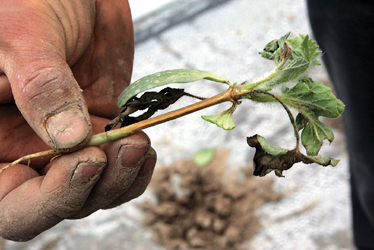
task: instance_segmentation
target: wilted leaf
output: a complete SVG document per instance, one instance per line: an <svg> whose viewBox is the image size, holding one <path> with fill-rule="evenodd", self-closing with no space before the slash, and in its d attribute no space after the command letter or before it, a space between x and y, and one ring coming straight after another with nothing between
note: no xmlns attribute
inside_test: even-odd
<svg viewBox="0 0 374 250"><path fill-rule="evenodd" d="M221 114L206 116L202 116L203 119L207 121L217 125L225 130L230 130L234 129L236 125L235 124L232 118L232 113L224 111L225 112L219 113Z"/></svg>
<svg viewBox="0 0 374 250"><path fill-rule="evenodd" d="M121 127L127 126L149 118L156 112L160 110L168 108L171 104L175 103L178 99L187 94L183 89L179 89L167 87L158 92L146 92L139 97L134 97L129 100L124 107L124 108L117 117L110 122L105 128L105 131L108 131L112 129L120 122L122 122ZM143 110L147 110L142 114L136 117L130 116L130 114L134 113Z"/></svg>
<svg viewBox="0 0 374 250"><path fill-rule="evenodd" d="M279 148L274 147L267 142L265 138L259 135L255 135L251 137L247 137L247 142L250 147L256 147L256 152L253 160L254 162L254 176L264 176L274 170L277 177L284 177L282 172L291 168L295 163L302 162L306 164L316 163L323 166L329 166L327 165L336 166L340 160L336 160L321 156L306 156L301 153L297 148L290 150Z"/></svg>
<svg viewBox="0 0 374 250"><path fill-rule="evenodd" d="M138 80L133 83L122 92L118 99L117 105L119 108L126 104L127 101L138 94L151 89L162 86L172 83L187 83L196 81L204 79L219 82L226 83L230 82L228 80L211 72L191 69L177 69L173 70L169 70L160 72L150 75L144 77Z"/></svg>

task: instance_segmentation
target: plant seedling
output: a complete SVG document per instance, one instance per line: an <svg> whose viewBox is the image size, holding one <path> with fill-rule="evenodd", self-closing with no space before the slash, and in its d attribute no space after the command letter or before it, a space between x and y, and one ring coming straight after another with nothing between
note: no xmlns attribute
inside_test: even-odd
<svg viewBox="0 0 374 250"><path fill-rule="evenodd" d="M318 154L324 140L333 141L334 135L331 129L325 124L319 120L320 116L331 118L338 118L344 110L345 105L331 93L331 89L321 83L315 83L308 74L311 68L320 64L318 57L321 53L315 42L310 39L308 35L290 38L290 32L280 38L269 42L259 54L265 59L273 61L275 65L273 69L255 81L250 83L245 82L239 85L230 83L227 79L211 72L191 69L182 69L168 70L143 77L132 84L122 92L118 99L118 107L122 109L119 115L107 125L106 132L92 136L91 141L85 146L94 146L119 139L146 128L178 118L205 108L225 102L232 102L232 107L216 115L210 115L202 116L203 119L218 126L225 130L233 130L235 126L232 115L243 100L248 100L260 103L269 102L279 103L285 110L293 127L296 143L293 149L276 148L269 144L263 136L255 135L247 138L248 145L257 149L254 158L254 176L264 176L273 171L279 177L283 177L282 172L291 168L295 163L300 162L307 164L316 163L323 166L336 166L340 160L331 159ZM204 79L228 85L228 90L209 98L203 98L187 93L182 89L175 89L167 87L158 92L148 91L154 88L163 86L173 83L189 83ZM199 99L200 101L191 105L158 116L152 117L157 110L166 109L183 96L187 96ZM3 168L0 172L20 162L26 162L33 158L49 155L58 155L63 153L55 150L49 150L23 157ZM136 117L130 115L140 110L146 110L143 114ZM300 150L300 140L306 151L306 156ZM295 119L290 109L298 110L298 114ZM121 128L115 128L121 122Z"/></svg>

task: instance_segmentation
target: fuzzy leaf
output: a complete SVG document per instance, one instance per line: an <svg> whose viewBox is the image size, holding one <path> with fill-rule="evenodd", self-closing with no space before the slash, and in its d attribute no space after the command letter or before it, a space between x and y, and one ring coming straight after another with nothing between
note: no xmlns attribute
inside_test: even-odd
<svg viewBox="0 0 374 250"><path fill-rule="evenodd" d="M291 38L286 41L290 44L289 45L293 48L293 56L304 59L312 65L320 65L320 63L318 59L318 56L322 53L319 49L319 47L320 46L316 45L316 42L311 40L308 35L304 35L300 34L300 37Z"/></svg>
<svg viewBox="0 0 374 250"><path fill-rule="evenodd" d="M322 116L330 118L336 118L340 116L344 110L345 105L333 94L330 88L326 86L322 83L316 83L310 78L300 80L293 88L284 88L282 92L282 96L279 96L280 99L291 106L297 108L302 111L309 111L313 112L315 116Z"/></svg>
<svg viewBox="0 0 374 250"><path fill-rule="evenodd" d="M262 52L258 53L266 59L274 61L276 65L274 70L270 72L268 76L258 82L249 84L243 88L248 89L264 89L264 87L268 87L272 88L280 84L294 80L303 76L305 72L313 66L320 65L318 58L321 52L316 44L316 42L311 40L308 35L300 35L300 37L288 38L291 33L287 33L279 39L277 43L273 41L268 43ZM277 44L278 49L274 50Z"/></svg>
<svg viewBox="0 0 374 250"><path fill-rule="evenodd" d="M274 53L279 47L278 39L274 39L276 40L273 40L266 44L264 48L264 51L272 53Z"/></svg>
<svg viewBox="0 0 374 250"><path fill-rule="evenodd" d="M328 139L331 143L334 139L333 133L329 127L320 121L318 117L322 116L330 118L336 118L340 116L344 110L345 105L331 93L331 89L326 86L322 83L315 83L312 79L309 78L298 81L300 82L292 88L287 88L283 89L283 95L277 97L286 104L297 109L301 112L302 116L297 119L297 123L300 125L299 130L303 129L302 136L301 134L302 143L307 150L308 155L317 155L324 139Z"/></svg>
<svg viewBox="0 0 374 250"><path fill-rule="evenodd" d="M290 81L300 76L308 69L312 66L319 65L318 57L321 53L321 52L315 42L310 39L308 35L304 35L300 34L300 37L291 38L287 39L287 43L292 49L292 54L288 59L283 66L278 69L279 73L274 82L273 85L276 85L280 83Z"/></svg>
<svg viewBox="0 0 374 250"><path fill-rule="evenodd" d="M289 37L291 33L292 32L289 32L287 33L280 38L278 42L279 46L279 48L283 48L282 47Z"/></svg>
<svg viewBox="0 0 374 250"><path fill-rule="evenodd" d="M191 69L177 69L173 70L169 70L160 72L146 76L138 80L133 83L122 92L118 99L117 105L119 108L126 104L127 101L138 94L151 89L162 86L172 83L187 83L196 81L204 79L213 81L217 82L228 83L230 82L226 79L211 72Z"/></svg>
<svg viewBox="0 0 374 250"><path fill-rule="evenodd" d="M275 59L275 55L272 53L266 51L262 51L258 53L264 58L269 60L273 60Z"/></svg>
<svg viewBox="0 0 374 250"><path fill-rule="evenodd" d="M216 115L202 116L203 119L214 124L215 124L225 130L230 130L234 129L236 125L235 124L232 117L232 113L226 111Z"/></svg>
<svg viewBox="0 0 374 250"><path fill-rule="evenodd" d="M259 135L255 135L251 137L247 137L247 142L250 147L256 147L256 152L254 158L254 176L264 176L274 170L277 177L284 177L282 172L291 168L295 163L302 162L306 164L316 163L323 166L329 166L327 165L336 166L340 160L331 159L326 157L320 156L306 156L301 153L297 148L290 150L279 148L274 147L267 142L265 138Z"/></svg>

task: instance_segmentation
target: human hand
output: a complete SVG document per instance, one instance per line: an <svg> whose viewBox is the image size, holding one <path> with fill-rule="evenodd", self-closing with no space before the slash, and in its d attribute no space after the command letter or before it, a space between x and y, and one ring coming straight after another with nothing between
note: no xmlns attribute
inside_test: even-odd
<svg viewBox="0 0 374 250"><path fill-rule="evenodd" d="M19 0L0 0L0 168L22 156L52 148L64 151L80 150L62 156L50 162L32 160L28 166L20 164L13 166L0 174L0 236L17 241L27 241L65 219L75 219L82 218L100 209L112 208L130 200L143 193L150 180L156 160L156 155L146 135L140 132L120 140L97 147L80 148L90 140L91 134L102 133L107 122L118 114L116 103L117 97L130 81L133 57L133 35L131 18L127 0L37 0L33 1Z"/></svg>

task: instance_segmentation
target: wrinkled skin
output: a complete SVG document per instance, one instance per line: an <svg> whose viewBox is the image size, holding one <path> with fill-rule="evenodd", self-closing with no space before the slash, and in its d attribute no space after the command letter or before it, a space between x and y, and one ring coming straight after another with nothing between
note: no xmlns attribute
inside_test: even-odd
<svg viewBox="0 0 374 250"><path fill-rule="evenodd" d="M131 75L134 49L131 16L127 0L0 0L0 168L24 155L52 148L67 151L74 151L51 161L47 159L30 161L30 167L19 164L8 169L0 174L0 236L10 240L23 241L29 240L63 220L83 218L100 209L112 208L139 196L143 193L150 180L156 160L156 155L147 136L141 132L120 140L97 147L80 148L89 141L92 134L103 132L106 124L119 113L115 103L121 91L129 84Z"/></svg>

